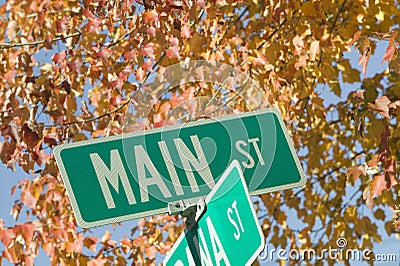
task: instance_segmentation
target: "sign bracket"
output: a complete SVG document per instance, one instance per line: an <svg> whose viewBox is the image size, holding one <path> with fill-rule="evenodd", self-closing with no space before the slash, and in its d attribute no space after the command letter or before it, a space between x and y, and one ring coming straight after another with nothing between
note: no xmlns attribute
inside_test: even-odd
<svg viewBox="0 0 400 266"><path fill-rule="evenodd" d="M196 202L192 200L182 200L175 202L169 203L168 205L169 215L175 215L179 214L183 216L185 219L185 223L188 230L191 231L196 228L196 226L199 220L205 212L207 208L206 206L205 199L204 197L200 197Z"/></svg>

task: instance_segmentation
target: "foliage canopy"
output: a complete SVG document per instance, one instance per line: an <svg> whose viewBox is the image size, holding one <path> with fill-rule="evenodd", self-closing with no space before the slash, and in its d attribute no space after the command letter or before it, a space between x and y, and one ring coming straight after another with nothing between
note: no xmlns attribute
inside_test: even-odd
<svg viewBox="0 0 400 266"><path fill-rule="evenodd" d="M299 155L308 180L305 188L261 195L257 207L265 236L274 246L321 249L335 245L337 237L346 237L349 248L366 248L381 240L376 223L382 220L389 235L400 225L385 215L384 208L388 206L395 208L399 193L400 129L398 125L400 113L400 68L399 35L400 7L398 1L324 0L295 1L167 0L97 0L69 1L53 0L29 1L11 0L0 7L0 109L1 128L0 159L9 169L21 168L33 177L18 183L11 192L19 197L11 211L14 218L24 220L16 225L6 225L0 220L1 257L14 263L31 265L41 248L50 257L52 265L98 265L114 263L124 265L129 261L153 263L157 252L165 255L183 228L176 216L158 216L140 220L131 237L117 241L111 239L108 230L101 239L77 227L52 152L54 146L63 143L121 133L131 107L131 130L147 129L179 122L181 117L198 112L191 99L198 97L218 98L227 109L238 112L249 111L246 101L252 102L255 96L250 92L237 97L234 91L223 92L205 81L178 86L160 98L143 85L151 73L176 63L191 60L217 61L229 64L257 82L266 104L278 108L282 113ZM379 41L388 45L381 62L388 62L388 69L366 79L366 73L369 61ZM361 72L343 55L353 47L359 51ZM323 89L329 90L343 99L334 104L324 104ZM349 93L344 87L349 83L361 84L358 89ZM297 228L289 221L288 212L300 222L302 228ZM365 205L371 209L373 216L361 211ZM212 115L223 115L225 109L220 109ZM27 218L20 216L22 210L27 210ZM143 120L144 108L149 113Z"/></svg>

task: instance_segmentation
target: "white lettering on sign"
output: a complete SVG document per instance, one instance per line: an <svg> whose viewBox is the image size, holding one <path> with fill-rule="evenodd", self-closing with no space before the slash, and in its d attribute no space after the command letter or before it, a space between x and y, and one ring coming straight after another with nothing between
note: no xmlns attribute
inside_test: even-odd
<svg viewBox="0 0 400 266"><path fill-rule="evenodd" d="M148 190L148 186L154 185L158 187L164 198L168 198L173 196L171 194L156 168L148 155L142 145L137 145L139 146L134 146L135 155L138 178L140 188L141 200L143 202L148 202L149 200ZM146 173L145 169L146 167L149 173L150 173L151 177L146 177Z"/></svg>
<svg viewBox="0 0 400 266"><path fill-rule="evenodd" d="M222 260L225 265L230 265L230 262L214 226L210 217L207 217L206 219L208 235L212 248L212 254L206 241L206 237L204 233L202 228L198 228L198 234L200 241L195 234L193 237L193 242L195 247L197 247L197 251L199 255L201 265L205 266L216 265L221 265ZM188 245L185 249L187 260L187 264L183 263L182 260L177 260L173 266L195 265L194 259L189 247ZM215 264L213 263L213 259L215 260Z"/></svg>
<svg viewBox="0 0 400 266"><path fill-rule="evenodd" d="M210 217L207 217L206 220L213 250L215 261L216 259L216 265L220 265L220 263L223 259L225 265L230 265L228 258L223 247L212 222Z"/></svg>
<svg viewBox="0 0 400 266"><path fill-rule="evenodd" d="M110 161L111 169L109 169L97 153L89 154L96 173L104 197L108 208L115 208L114 200L113 199L108 185L106 180L108 180L111 185L117 193L119 192L118 181L118 177L121 178L121 182L128 200L129 204L135 204L136 202L135 198L126 173L121 160L118 150L111 150L110 155Z"/></svg>
<svg viewBox="0 0 400 266"><path fill-rule="evenodd" d="M214 180L204 153L200 144L198 137L195 135L190 137L192 141L198 159L196 159L189 149L180 138L173 139L184 169L186 173L191 188L194 193L199 191L198 185L195 179L191 166L193 166L209 187L211 189L215 184Z"/></svg>
<svg viewBox="0 0 400 266"><path fill-rule="evenodd" d="M241 231L242 233L244 232L244 228L238 211L237 206L237 202L236 200L232 203L232 208L227 208L227 215L230 222L234 227L236 231L234 234L235 239L238 240L240 239ZM236 221L232 218L233 210L231 209L233 208L235 212L235 214L239 224L239 226ZM240 226L240 229L239 231L239 227Z"/></svg>
<svg viewBox="0 0 400 266"><path fill-rule="evenodd" d="M184 193L178 176L171 157L170 152L169 152L166 144L165 141L159 141L158 144L161 152L170 177L174 187L177 196L178 195L183 195Z"/></svg>
<svg viewBox="0 0 400 266"><path fill-rule="evenodd" d="M92 164L97 176L104 198L109 209L116 207L110 191L110 184L116 192L119 193L119 179L120 179L130 206L137 203L130 183L119 153L117 149L110 151L110 169L97 153L91 153L90 156ZM199 192L199 188L194 175L193 170L197 171L209 188L214 187L215 183L203 150L200 144L199 138L195 135L190 136L196 155L192 154L190 150L180 138L173 139L175 146L193 192ZM133 147L138 181L140 192L141 202L149 202L149 186L156 186L165 199L172 197L171 192L146 151L142 145L137 145ZM183 189L169 151L165 141L159 141L158 145L176 194L179 196L184 194Z"/></svg>
<svg viewBox="0 0 400 266"><path fill-rule="evenodd" d="M189 247L188 245L185 249L186 254L188 263L187 265L195 265L195 260L194 262L193 256ZM177 260L174 265L175 266L185 266L185 264L181 261L183 260Z"/></svg>
<svg viewBox="0 0 400 266"><path fill-rule="evenodd" d="M242 140L238 140L235 145L236 149L248 159L248 162L244 161L242 161L242 165L246 168L252 168L255 166L255 162L253 157L251 156L249 152L243 149L243 147L247 147L248 145L247 141ZM248 142L252 144L255 150L257 156L260 163L260 165L265 165L265 163L261 153L261 151L257 143L259 140L259 138L251 138L253 139L248 139Z"/></svg>

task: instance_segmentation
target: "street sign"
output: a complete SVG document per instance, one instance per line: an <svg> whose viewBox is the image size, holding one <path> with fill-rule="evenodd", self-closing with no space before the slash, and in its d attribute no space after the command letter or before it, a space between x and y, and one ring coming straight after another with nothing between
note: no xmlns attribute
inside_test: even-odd
<svg viewBox="0 0 400 266"><path fill-rule="evenodd" d="M205 199L206 207L206 211L198 222L197 229L183 232L167 255L164 261L164 265L205 265L209 266L214 265L250 265L257 257L263 249L264 245L264 237L258 222L242 171L238 161L234 160L210 193Z"/></svg>
<svg viewBox="0 0 400 266"><path fill-rule="evenodd" d="M155 129L57 146L54 151L57 162L78 223L81 227L85 228L168 212L168 203L207 196L229 164L236 159L242 166L246 182L252 195L302 186L305 184L305 178L297 157L280 114L275 108L259 111L195 121L176 126Z"/></svg>

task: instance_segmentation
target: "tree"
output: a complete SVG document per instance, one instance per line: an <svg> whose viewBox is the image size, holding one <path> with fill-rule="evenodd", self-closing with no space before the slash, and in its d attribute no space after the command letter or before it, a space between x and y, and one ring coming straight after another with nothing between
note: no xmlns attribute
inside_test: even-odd
<svg viewBox="0 0 400 266"><path fill-rule="evenodd" d="M0 69L0 89L1 127L0 159L9 169L21 168L32 176L12 188L18 198L11 211L16 220L25 220L14 225L5 225L0 219L0 238L3 248L1 257L17 264L31 265L42 248L54 264L75 265L125 264L130 261L152 263L157 252L165 254L183 229L178 216L157 216L139 220L133 232L140 231L139 236L116 241L111 240L109 231L100 239L77 227L52 151L58 144L122 133L129 112L132 130L147 129L176 122L189 111L185 101L198 97L222 99L224 108L240 112L249 111L243 99L251 102L255 92L243 93L239 98L233 90L223 91L209 83L196 82L178 86L159 99L154 99L155 92L143 87L151 74L179 62L201 59L229 64L257 82L266 104L280 109L299 155L308 180L305 188L261 195L258 207L265 236L276 246L321 249L336 245L336 238L345 237L349 248L366 248L381 240L376 223L384 220L386 232L391 235L399 226L398 216L391 219L385 216L384 207L399 208L399 188L400 130L398 126L400 99L399 5L397 1L354 1L340 0L300 1L156 0L17 1L11 0L1 6ZM382 61L390 64L387 70L372 77L366 77L369 60L379 42L388 43ZM343 100L326 107L320 90L323 85ZM361 73L343 54L353 48L359 49ZM360 83L361 87L345 96L343 83ZM295 229L288 221L287 213L294 213L303 225ZM146 104L150 105L149 115L139 119ZM359 211L368 205L372 215ZM19 217L23 208L27 210L27 217ZM183 108L176 110L178 104L183 104ZM223 115L223 110L213 115Z"/></svg>

